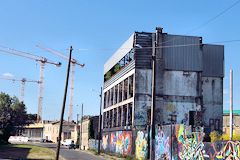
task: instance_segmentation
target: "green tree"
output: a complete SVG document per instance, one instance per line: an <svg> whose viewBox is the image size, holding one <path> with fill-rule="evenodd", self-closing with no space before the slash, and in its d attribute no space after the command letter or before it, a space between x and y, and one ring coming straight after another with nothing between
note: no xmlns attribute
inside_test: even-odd
<svg viewBox="0 0 240 160"><path fill-rule="evenodd" d="M12 135L16 134L20 131L21 131L23 127L27 122L28 117L27 114L25 106L22 102L19 102L18 98L14 97L13 98L9 96L10 95L4 93L0 93L0 143L6 143L10 135Z"/></svg>

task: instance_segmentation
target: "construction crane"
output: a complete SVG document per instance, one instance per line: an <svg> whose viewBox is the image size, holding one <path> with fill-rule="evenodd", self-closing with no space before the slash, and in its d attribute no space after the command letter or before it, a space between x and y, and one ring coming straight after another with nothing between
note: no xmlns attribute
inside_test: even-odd
<svg viewBox="0 0 240 160"><path fill-rule="evenodd" d="M73 113L72 114L73 110L73 99L74 95L73 97L74 87L74 81L75 69L76 65L79 65L82 69L85 65L86 64L82 64L78 63L76 59L72 58L71 61L71 73L70 78L71 76L70 85L70 97L69 104L68 117L68 121L72 121ZM56 55L64 59L68 60L69 58L69 57L60 52L50 48L45 47L38 45L35 46L41 49Z"/></svg>
<svg viewBox="0 0 240 160"><path fill-rule="evenodd" d="M17 81L21 82L20 93L20 99L19 97L20 102L24 102L24 98L25 88L25 84L26 82L30 82L39 84L40 82L41 81L31 80L27 80L26 78L18 79L7 77L0 77L0 79L13 81L13 82Z"/></svg>
<svg viewBox="0 0 240 160"><path fill-rule="evenodd" d="M60 67L61 65L61 63L59 62L55 62L51 61L44 57L38 56L30 53L17 50L3 46L0 46L0 52L2 52L6 53L23 57L33 60L40 63L40 72L39 87L38 104L37 122L40 122L42 119L42 109L43 99L44 81L44 67L46 63L56 65L54 66Z"/></svg>

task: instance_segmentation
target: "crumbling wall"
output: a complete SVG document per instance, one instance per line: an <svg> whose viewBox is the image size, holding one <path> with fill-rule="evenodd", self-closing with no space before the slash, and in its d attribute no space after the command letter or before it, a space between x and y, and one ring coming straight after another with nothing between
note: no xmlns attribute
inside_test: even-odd
<svg viewBox="0 0 240 160"><path fill-rule="evenodd" d="M223 116L223 78L215 77L203 77L202 80L203 103L203 122L206 129L205 131L206 133L210 133L213 130L222 130L222 125L223 119L222 114Z"/></svg>
<svg viewBox="0 0 240 160"><path fill-rule="evenodd" d="M135 90L134 109L134 126L139 127L146 127L147 124L149 124L149 120L151 104L151 87L152 71L149 69L136 69L135 77L136 75L135 84Z"/></svg>
<svg viewBox="0 0 240 160"><path fill-rule="evenodd" d="M190 119L190 112L193 111L198 112L196 111L201 111L200 94L199 90L200 86L199 83L201 83L199 76L199 72L195 72L173 71L164 71L163 80L163 95L158 96L158 92L157 94L156 103L156 123L161 124L169 124L171 123L170 116L173 115L175 116L174 123L184 124L189 125ZM162 75L157 75L160 76Z"/></svg>

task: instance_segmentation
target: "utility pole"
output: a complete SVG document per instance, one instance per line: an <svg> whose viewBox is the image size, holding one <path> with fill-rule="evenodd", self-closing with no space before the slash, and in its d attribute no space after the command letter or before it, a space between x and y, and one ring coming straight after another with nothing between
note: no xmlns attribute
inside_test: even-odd
<svg viewBox="0 0 240 160"><path fill-rule="evenodd" d="M81 151L82 141L82 134L83 130L82 132L83 127L82 129L83 115L83 105L82 103L81 116L81 123L80 130L79 143L79 148Z"/></svg>
<svg viewBox="0 0 240 160"><path fill-rule="evenodd" d="M232 140L233 136L233 71L231 67L230 72L230 112L229 117L230 115L230 122L229 120L230 124L230 140Z"/></svg>
<svg viewBox="0 0 240 160"><path fill-rule="evenodd" d="M101 137L102 131L101 133L102 129L101 130L102 126L102 88L101 86L100 96L99 94L100 98L100 110L99 117L98 132L98 154L100 154L100 143Z"/></svg>
<svg viewBox="0 0 240 160"><path fill-rule="evenodd" d="M71 45L70 50L68 65L67 72L66 81L64 93L63 103L62 108L60 120L59 132L58 139L57 149L56 156L56 160L60 159L59 158L60 145L61 139L62 128L64 113L66 101L67 94L68 84L69 79L70 65L71 63L72 49L73 51L72 47Z"/></svg>
<svg viewBox="0 0 240 160"><path fill-rule="evenodd" d="M153 33L152 36L152 87L151 85L152 89L152 94L151 111L151 115L150 134L151 132L150 139L150 159L153 160L154 160L154 148L155 132L155 114L154 116L155 112L155 81L156 81L155 77L156 73L155 74L156 62L156 54L155 50L156 42L156 33Z"/></svg>

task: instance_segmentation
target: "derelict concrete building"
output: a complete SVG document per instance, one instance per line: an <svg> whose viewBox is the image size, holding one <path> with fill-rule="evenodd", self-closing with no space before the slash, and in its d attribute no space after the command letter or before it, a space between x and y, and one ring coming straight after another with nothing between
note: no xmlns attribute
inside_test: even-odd
<svg viewBox="0 0 240 160"><path fill-rule="evenodd" d="M140 130L145 128L150 125L150 121L152 93L152 55L153 49L156 54L155 97L155 124L162 125L171 123L170 116L175 123L195 126L203 126L206 134L213 130L222 130L223 98L224 57L224 46L220 45L206 44L202 44L202 37L178 35L173 35L163 32L162 28L157 28L155 33L143 32L135 32L116 52L104 65L104 92L103 125L103 135L111 132Z"/></svg>

